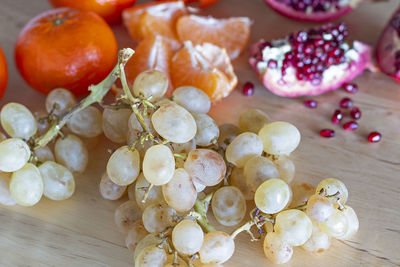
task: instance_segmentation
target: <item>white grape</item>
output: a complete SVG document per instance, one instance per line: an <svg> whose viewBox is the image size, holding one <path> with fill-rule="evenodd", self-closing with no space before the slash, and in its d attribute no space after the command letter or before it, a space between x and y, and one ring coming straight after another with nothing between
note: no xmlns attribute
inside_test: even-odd
<svg viewBox="0 0 400 267"><path fill-rule="evenodd" d="M207 94L201 90L195 87L191 86L183 86L175 89L172 95L173 101L180 105L189 111L189 112L206 113L210 110L211 102Z"/></svg>
<svg viewBox="0 0 400 267"><path fill-rule="evenodd" d="M309 198L309 199L307 203L306 210L307 215L313 220L317 222L325 222L333 213L334 212L334 208L332 204L328 198L318 195L314 195Z"/></svg>
<svg viewBox="0 0 400 267"><path fill-rule="evenodd" d="M102 176L102 177L99 184L99 190L101 195L104 199L115 200L121 198L124 194L126 190L127 186L121 186L116 184L111 180L107 174L107 172L105 172Z"/></svg>
<svg viewBox="0 0 400 267"><path fill-rule="evenodd" d="M134 260L135 260L142 250L149 246L155 246L162 242L161 238L158 237L158 234L149 234L147 235L139 241L134 250Z"/></svg>
<svg viewBox="0 0 400 267"><path fill-rule="evenodd" d="M167 259L167 255L164 249L157 248L159 247L152 245L143 249L138 255L135 260L135 267L163 267Z"/></svg>
<svg viewBox="0 0 400 267"><path fill-rule="evenodd" d="M245 199L248 200L253 200L254 196L254 192L251 191L247 185L244 178L243 169L237 167L233 167L231 174L228 179L228 183L233 186L237 187L243 194Z"/></svg>
<svg viewBox="0 0 400 267"><path fill-rule="evenodd" d="M239 128L235 125L227 123L228 124L223 124L219 126L219 132L218 143L222 148L226 149L226 148L240 133Z"/></svg>
<svg viewBox="0 0 400 267"><path fill-rule="evenodd" d="M330 247L331 243L331 237L326 234L326 233L322 232L316 223L313 223L313 228L311 237L309 238L307 242L302 245L302 248L309 252L318 253L324 252L326 250Z"/></svg>
<svg viewBox="0 0 400 267"><path fill-rule="evenodd" d="M128 232L125 241L126 246L131 252L135 252L134 251L139 242L148 235L148 233L144 227L142 221L138 220L131 225L131 229Z"/></svg>
<svg viewBox="0 0 400 267"><path fill-rule="evenodd" d="M118 143L123 143L126 141L126 137L128 130L128 121L131 114L132 113L130 109L119 109L105 108L103 112L102 122L102 126L104 134L107 138L113 142Z"/></svg>
<svg viewBox="0 0 400 267"><path fill-rule="evenodd" d="M217 184L222 181L225 176L226 170L226 165L224 160L221 155L216 152L212 150L206 149L195 149L190 152L184 164L184 169L187 171L194 181L207 186L212 186Z"/></svg>
<svg viewBox="0 0 400 267"><path fill-rule="evenodd" d="M9 187L11 176L11 174L10 173L0 172L0 204L3 205L9 206L17 204L16 203L16 202L13 198L10 192L10 187Z"/></svg>
<svg viewBox="0 0 400 267"><path fill-rule="evenodd" d="M204 238L204 234L202 229L196 222L191 220L185 219L178 223L174 228L172 232L172 241L175 249L180 253L186 255L192 255L198 252L202 246Z"/></svg>
<svg viewBox="0 0 400 267"><path fill-rule="evenodd" d="M48 113L45 111L35 111L33 114L35 118L37 126L37 134L42 135L47 131L50 125L49 126L49 122Z"/></svg>
<svg viewBox="0 0 400 267"><path fill-rule="evenodd" d="M54 150L55 152L55 157L57 162L63 165L73 172L77 172L79 173L85 171L88 163L88 152L86 146L79 137L71 134L63 138L59 138L56 142Z"/></svg>
<svg viewBox="0 0 400 267"><path fill-rule="evenodd" d="M259 136L253 133L249 132L245 132L237 136L227 147L225 154L227 161L231 163L240 168L243 168L245 164L248 160L254 156L260 156L263 150L263 144Z"/></svg>
<svg viewBox="0 0 400 267"><path fill-rule="evenodd" d="M247 109L240 114L239 119L239 127L242 132L252 132L257 134L262 127L266 124L270 122L268 115L264 112L258 109Z"/></svg>
<svg viewBox="0 0 400 267"><path fill-rule="evenodd" d="M269 179L259 186L255 193L254 200L257 207L259 209L265 213L269 214L273 214L278 212L284 209L290 202L292 194L290 188L283 180L279 179Z"/></svg>
<svg viewBox="0 0 400 267"><path fill-rule="evenodd" d="M224 232L220 231L213 231L208 233L204 237L204 241L202 246L199 252L201 262L206 264L211 263L223 263L229 260L232 256L234 252L235 246L234 242L231 236Z"/></svg>
<svg viewBox="0 0 400 267"><path fill-rule="evenodd" d="M198 193L203 191L206 187L206 186L197 182L192 180L193 184L195 188Z"/></svg>
<svg viewBox="0 0 400 267"><path fill-rule="evenodd" d="M31 155L30 149L26 143L22 140L18 138L10 138L0 142L0 171L7 172L12 172L16 171L24 166L28 161Z"/></svg>
<svg viewBox="0 0 400 267"><path fill-rule="evenodd" d="M95 137L101 134L103 130L102 127L102 114L100 110L92 106L90 106L75 114L68 120L67 125L70 130L74 133L81 136L86 137Z"/></svg>
<svg viewBox="0 0 400 267"><path fill-rule="evenodd" d="M154 204L147 206L143 212L142 217L143 224L148 232L153 233L160 232L164 230L169 226L173 226L175 223L174 216L176 215L176 211L171 207L164 203L160 204Z"/></svg>
<svg viewBox="0 0 400 267"><path fill-rule="evenodd" d="M17 138L28 139L36 133L37 129L37 125L36 120L31 112L23 105L18 103L10 102L4 106L1 110L0 116L1 124L6 133L12 137Z"/></svg>
<svg viewBox="0 0 400 267"><path fill-rule="evenodd" d="M141 96L147 99L151 96L151 102L156 101L164 96L168 88L168 77L162 72L158 70L152 69L153 70L148 70L141 73L137 76L134 82L132 87L133 89L133 93L136 97Z"/></svg>
<svg viewBox="0 0 400 267"><path fill-rule="evenodd" d="M130 199L135 199L140 209L143 210L148 206L154 204L162 203L165 202L163 195L161 186L153 186L150 191L144 203L142 200L144 199L145 194L148 189L150 185L150 184L145 178L142 172L137 179L133 189L135 193L131 194L135 196L130 197ZM132 186L131 184L130 187Z"/></svg>
<svg viewBox="0 0 400 267"><path fill-rule="evenodd" d="M246 201L241 191L237 188L233 186L224 186L219 189L214 193L211 204L212 210L215 217L219 223L225 226L233 226L238 224L242 221L246 214Z"/></svg>
<svg viewBox="0 0 400 267"><path fill-rule="evenodd" d="M118 229L123 232L128 232L132 227L135 223L136 221L141 219L141 214L140 210L137 205L136 201L132 200L128 200L120 205L115 211L114 218Z"/></svg>
<svg viewBox="0 0 400 267"><path fill-rule="evenodd" d="M279 173L274 163L265 157L259 156L254 156L246 162L243 172L246 184L253 193L254 193L261 184L267 180L273 178L279 178Z"/></svg>
<svg viewBox="0 0 400 267"><path fill-rule="evenodd" d="M195 139L193 139L185 143L173 143L169 142L167 145L170 147L174 154L175 153L182 153L187 154L192 150L196 149L196 143Z"/></svg>
<svg viewBox="0 0 400 267"><path fill-rule="evenodd" d="M338 179L334 178L327 178L323 180L318 184L318 185L315 192L316 194L320 194L324 196L335 196L330 198L331 202L336 206L334 207L338 207L337 201L338 201L343 205L347 202L348 196L348 190L344 183Z"/></svg>
<svg viewBox="0 0 400 267"><path fill-rule="evenodd" d="M189 141L195 137L197 129L196 123L193 117L187 110L180 106L176 104L171 102L163 105L158 108L153 114L151 118L152 123L154 128L158 134L169 141L176 143L185 143Z"/></svg>
<svg viewBox="0 0 400 267"><path fill-rule="evenodd" d="M290 204L290 208L294 208L299 207L305 205L310 197L315 194L315 187L311 184L304 182L297 182L299 183L294 183L291 185L292 195L292 201Z"/></svg>
<svg viewBox="0 0 400 267"><path fill-rule="evenodd" d="M295 209L290 209L281 212L276 216L275 221L274 230L283 237L281 238L290 245L294 246L298 246L302 245L311 237L312 231L312 222L308 216L303 212L299 210Z"/></svg>
<svg viewBox="0 0 400 267"><path fill-rule="evenodd" d="M6 140L7 138L7 137L4 133L0 132L0 142Z"/></svg>
<svg viewBox="0 0 400 267"><path fill-rule="evenodd" d="M60 115L68 110L69 108L73 107L77 103L75 98L71 92L63 88L56 88L51 91L47 96L45 102L45 106L48 113L52 112L52 114L59 115Z"/></svg>
<svg viewBox="0 0 400 267"><path fill-rule="evenodd" d="M53 161L55 160L54 155L52 151L48 146L43 146L45 147L40 147L35 150L34 153L37 158L38 161L44 163L42 162L49 161Z"/></svg>
<svg viewBox="0 0 400 267"><path fill-rule="evenodd" d="M173 208L178 212L184 212L190 210L194 206L197 196L197 192L195 187L192 181L192 179L187 172L182 168L180 168L175 170L173 177L167 184L162 185L162 192L165 200L169 206Z"/></svg>
<svg viewBox="0 0 400 267"><path fill-rule="evenodd" d="M293 248L286 242L282 239L282 236L275 232L270 232L265 236L263 245L264 251L265 256L273 263L278 264L283 264L288 262L291 258L293 254Z"/></svg>
<svg viewBox="0 0 400 267"><path fill-rule="evenodd" d="M143 173L147 181L155 185L162 185L168 183L172 178L174 174L175 166L175 160L171 150L165 145L160 144L151 147L147 150L143 160Z"/></svg>
<svg viewBox="0 0 400 267"><path fill-rule="evenodd" d="M209 116L207 114L201 113L191 113L194 118L196 122L197 127L197 131L195 137L196 144L199 146L208 146L212 144L217 141L219 134L219 129L217 125L213 119Z"/></svg>
<svg viewBox="0 0 400 267"><path fill-rule="evenodd" d="M339 239L348 239L358 231L359 226L359 222L357 216L354 211L351 207L348 206L342 211L335 209L334 212L327 221L319 224L320 229L327 234L332 237Z"/></svg>
<svg viewBox="0 0 400 267"><path fill-rule="evenodd" d="M46 197L53 200L64 200L70 198L73 194L75 190L75 182L73 174L69 170L63 166L52 161L47 161L39 166L39 170L41 174L43 180L44 190L43 192Z"/></svg>
<svg viewBox="0 0 400 267"><path fill-rule="evenodd" d="M264 150L266 153L274 155L288 155L296 149L300 142L300 133L297 128L293 125L287 122L272 122L262 127L258 134L263 142Z"/></svg>
<svg viewBox="0 0 400 267"><path fill-rule="evenodd" d="M128 146L122 146L115 151L111 156L108 161L107 166L107 174L111 180L116 184L121 186L125 186L133 183L136 179L140 171L140 158L138 150L131 151Z"/></svg>
<svg viewBox="0 0 400 267"><path fill-rule="evenodd" d="M278 170L279 174L279 178L283 180L287 183L290 184L294 178L295 174L295 166L293 162L287 156L283 155L280 155L278 159L274 161L274 163Z"/></svg>
<svg viewBox="0 0 400 267"><path fill-rule="evenodd" d="M39 169L34 165L28 162L26 165L12 174L10 182L10 192L13 198L19 205L26 206L32 206L39 202L43 194L43 181Z"/></svg>

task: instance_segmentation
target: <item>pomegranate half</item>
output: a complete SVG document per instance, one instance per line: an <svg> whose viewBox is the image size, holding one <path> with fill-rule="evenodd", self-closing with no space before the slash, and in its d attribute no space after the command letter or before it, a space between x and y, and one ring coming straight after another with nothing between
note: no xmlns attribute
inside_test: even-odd
<svg viewBox="0 0 400 267"><path fill-rule="evenodd" d="M378 43L376 50L376 56L377 62L381 71L390 76L394 78L400 83L400 7L394 14L381 34Z"/></svg>
<svg viewBox="0 0 400 267"><path fill-rule="evenodd" d="M344 41L348 33L347 27L342 23L325 25L318 29L313 29L306 31L300 31L283 39L267 42L262 40L254 44L250 48L250 56L249 63L253 67L267 89L276 94L281 96L292 97L316 95L324 93L336 89L349 82L362 73L364 69L371 67L371 48L367 45L357 41L353 42L352 46Z"/></svg>
<svg viewBox="0 0 400 267"><path fill-rule="evenodd" d="M349 12L355 8L362 0L265 0L266 3L273 9L282 15L296 20L312 22L325 22L333 20Z"/></svg>

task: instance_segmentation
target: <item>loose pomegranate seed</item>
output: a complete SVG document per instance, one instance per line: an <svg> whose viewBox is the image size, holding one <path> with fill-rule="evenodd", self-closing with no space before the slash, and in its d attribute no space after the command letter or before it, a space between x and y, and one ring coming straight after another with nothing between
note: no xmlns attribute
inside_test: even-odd
<svg viewBox="0 0 400 267"><path fill-rule="evenodd" d="M335 136L335 131L331 129L322 129L320 132L320 136L326 138L331 138Z"/></svg>
<svg viewBox="0 0 400 267"><path fill-rule="evenodd" d="M304 105L309 108L317 108L318 104L318 102L314 100L310 99L306 99L308 100L304 100Z"/></svg>
<svg viewBox="0 0 400 267"><path fill-rule="evenodd" d="M251 82L247 82L243 85L243 89L242 91L244 95L249 96L253 95L254 93L254 86Z"/></svg>
<svg viewBox="0 0 400 267"><path fill-rule="evenodd" d="M358 107L353 107L350 112L350 116L354 119L356 120L360 119L361 115L361 112Z"/></svg>
<svg viewBox="0 0 400 267"><path fill-rule="evenodd" d="M358 127L358 123L354 121L350 121L348 122L347 122L343 125L343 129L346 130L353 131L357 129Z"/></svg>
<svg viewBox="0 0 400 267"><path fill-rule="evenodd" d="M336 110L335 110L332 116L331 121L335 124L340 124L338 123L342 120L343 116L343 113L338 109Z"/></svg>
<svg viewBox="0 0 400 267"><path fill-rule="evenodd" d="M379 142L381 139L381 135L380 133L375 131L376 132L371 132L368 136L367 138L369 142L374 143Z"/></svg>
<svg viewBox="0 0 400 267"><path fill-rule="evenodd" d="M343 84L343 87L346 92L354 94L355 93L358 91L358 86L355 84L350 83L347 83Z"/></svg>
<svg viewBox="0 0 400 267"><path fill-rule="evenodd" d="M349 108L353 106L353 101L349 98L343 98L340 102L340 107L343 108Z"/></svg>

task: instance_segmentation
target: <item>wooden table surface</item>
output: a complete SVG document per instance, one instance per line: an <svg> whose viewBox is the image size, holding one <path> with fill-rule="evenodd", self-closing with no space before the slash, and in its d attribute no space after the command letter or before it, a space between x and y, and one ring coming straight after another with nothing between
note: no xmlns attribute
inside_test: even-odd
<svg viewBox="0 0 400 267"><path fill-rule="evenodd" d="M400 86L381 73L367 73L355 80L361 90L352 98L363 113L358 131L351 133L334 127L338 134L330 140L319 137L318 132L321 128L332 127L329 119L339 100L347 94L339 90L315 98L320 104L317 110L305 109L301 99L286 99L274 95L263 88L247 64L247 52L234 62L240 82L238 88L249 79L257 85L254 97L244 97L237 88L228 98L213 106L211 114L219 123L230 122L237 123L237 117L244 108L257 107L267 112L273 120L289 121L297 126L302 134L302 142L293 156L297 169L295 181L306 181L316 184L322 179L328 177L339 177L345 182L349 190L349 204L357 212L360 222L360 229L357 235L348 241L334 241L331 248L321 256L314 256L296 248L292 260L285 266L400 266ZM103 200L98 192L98 184L108 158L107 149L114 146L102 137L100 145L91 149L90 162L86 172L76 177L76 192L70 200L59 202L43 199L35 207L0 207L0 266L131 266L133 255L124 247L124 235L118 232L114 224L113 216L115 208L125 200L111 201ZM0 44L4 50L8 61L9 73L8 90L0 103L0 107L11 100L23 103L33 110L43 109L44 97L28 87L16 71L13 56L13 45L21 28L29 19L50 7L46 0L0 0ZM311 25L286 19L273 12L260 0L221 0L218 4L204 11L221 17L228 16L249 16L253 21L251 41L255 41L262 37L269 39L277 38ZM382 28L398 3L393 1L365 4L343 19L350 27L350 37L374 45ZM264 257L261 242L251 243L246 233L238 236L234 257L224 266L272 266ZM114 25L114 29L121 47L134 46L122 25ZM366 143L366 135L375 129L383 133L383 140L376 144Z"/></svg>

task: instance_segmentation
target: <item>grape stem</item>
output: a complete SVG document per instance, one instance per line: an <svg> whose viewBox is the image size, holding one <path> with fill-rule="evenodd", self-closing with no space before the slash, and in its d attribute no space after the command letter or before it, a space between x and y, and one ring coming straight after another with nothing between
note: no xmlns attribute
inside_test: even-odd
<svg viewBox="0 0 400 267"><path fill-rule="evenodd" d="M48 144L59 133L62 128L68 121L73 115L79 112L92 104L97 102L101 102L103 98L107 93L118 78L120 78L122 73L124 73L124 67L128 61L132 56L135 51L129 48L125 48L120 50L118 56L118 62L108 76L102 81L96 85L90 85L89 88L90 94L76 105L68 110L60 116L57 122L53 123L51 127L47 131L44 135L40 136L35 142L35 146L32 148L35 150Z"/></svg>
<svg viewBox="0 0 400 267"><path fill-rule="evenodd" d="M245 231L250 235L251 239L251 241L256 241L260 240L261 236L261 235L264 231L263 232L262 227L266 222L270 222L274 223L274 219L270 218L270 215L262 213L259 209L255 208L250 213L250 220L235 230L234 231L231 235L233 239L240 233L244 231ZM257 239L251 231L252 226L256 226L258 228L260 235Z"/></svg>
<svg viewBox="0 0 400 267"><path fill-rule="evenodd" d="M194 211L189 212L189 216L195 217L197 221L206 233L207 232L215 231L216 229L210 224L208 220L207 215L208 206L212 198L213 194L213 192L209 194L202 200L196 199L196 201L194 207Z"/></svg>

